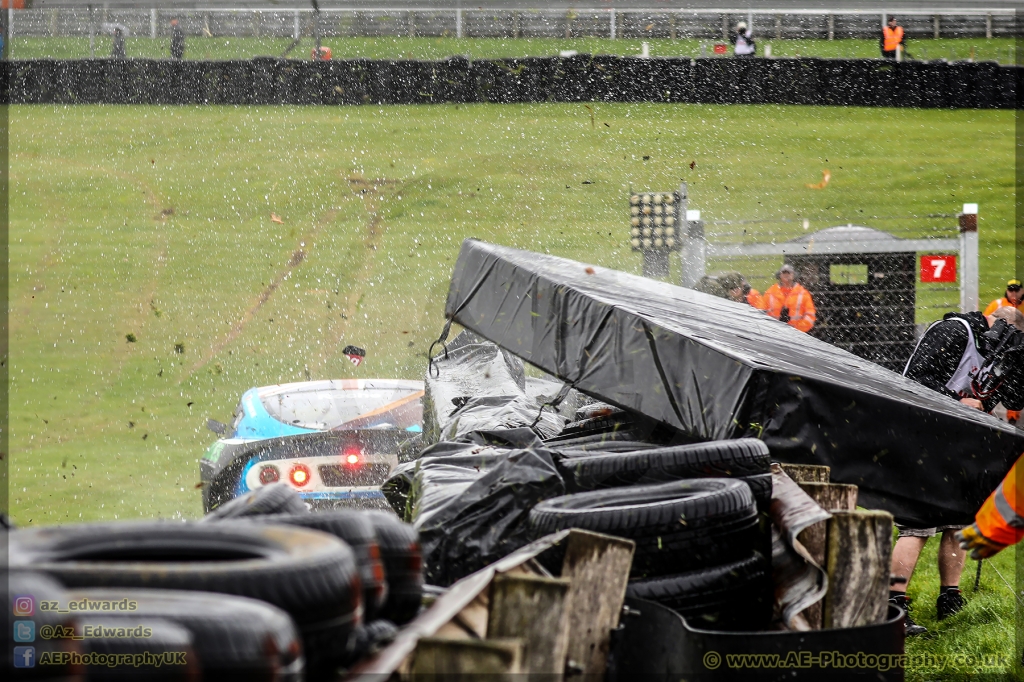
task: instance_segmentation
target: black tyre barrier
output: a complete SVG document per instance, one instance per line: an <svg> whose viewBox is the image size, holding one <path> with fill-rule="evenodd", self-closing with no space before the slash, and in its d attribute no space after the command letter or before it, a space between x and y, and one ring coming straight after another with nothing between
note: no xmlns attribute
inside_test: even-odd
<svg viewBox="0 0 1024 682"><path fill-rule="evenodd" d="M2 101L19 104L45 103L220 104L312 104L515 103L557 101L674 102L728 104L785 104L863 106L979 108L1015 108L1022 67L999 65L993 62L896 62L873 59L642 58L584 54L567 57L535 57L470 61L462 56L436 61L354 59L319 62L264 57L229 61L186 61L135 59L23 60L3 63L3 82L9 87Z"/></svg>
<svg viewBox="0 0 1024 682"><path fill-rule="evenodd" d="M640 578L668 575L718 565L748 556L762 544L759 529L758 515L750 488L739 480L711 478L685 480L662 484L633 486L566 495L541 502L530 511L530 522L535 538L570 527L633 539L637 543L630 576Z"/></svg>
<svg viewBox="0 0 1024 682"><path fill-rule="evenodd" d="M395 515L385 512L370 511L365 513L373 525L384 565L385 576L388 584L388 593L384 604L378 613L379 617L400 625L407 623L416 616L422 603L423 583L422 556L418 534L412 526L403 522Z"/></svg>
<svg viewBox="0 0 1024 682"><path fill-rule="evenodd" d="M182 627L193 636L191 645L197 656L203 679L214 679L226 682L247 682L251 680L302 680L304 668L304 659L297 629L287 613L267 603L241 597L188 591L102 588L69 590L69 599L86 606L77 612L79 627L97 625L135 629L139 621L158 619ZM150 649L146 637L136 639L128 638L127 643L141 650ZM135 608L111 613L107 605L127 602ZM125 653L136 653L128 648Z"/></svg>
<svg viewBox="0 0 1024 682"><path fill-rule="evenodd" d="M727 564L686 573L630 582L627 587L627 596L656 602L668 607L687 618L695 626L708 629L756 631L767 628L772 617L773 589L770 563L760 554L756 552L747 558Z"/></svg>
<svg viewBox="0 0 1024 682"><path fill-rule="evenodd" d="M282 482L267 485L233 499L212 510L200 522L212 522L226 519L252 517L275 514L299 514L308 513L306 506L296 491L289 485Z"/></svg>
<svg viewBox="0 0 1024 682"><path fill-rule="evenodd" d="M298 526L331 534L348 544L355 554L363 589L364 620L369 621L374 619L386 600L387 590L386 576L374 526L366 513L358 510L339 509L314 513L282 514L255 516L249 520L258 522Z"/></svg>
<svg viewBox="0 0 1024 682"><path fill-rule="evenodd" d="M46 573L70 587L158 588L231 594L265 601L286 611L298 625L307 655L307 669L312 678L324 676L350 655L349 637L361 622L361 587L354 554L343 542L326 534L302 529L252 523L243 519L204 524L178 524L154 522L130 522L49 527L12 531L9 536L11 566Z"/></svg>

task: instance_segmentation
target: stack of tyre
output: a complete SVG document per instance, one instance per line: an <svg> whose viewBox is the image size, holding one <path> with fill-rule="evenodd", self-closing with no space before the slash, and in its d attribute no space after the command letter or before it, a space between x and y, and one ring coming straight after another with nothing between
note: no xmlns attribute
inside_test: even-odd
<svg viewBox="0 0 1024 682"><path fill-rule="evenodd" d="M33 628L46 661L28 668L24 649L9 649L7 670L15 670L15 679L327 680L392 639L398 627L416 616L422 600L423 583L418 535L391 513L344 509L311 514L290 487L271 485L227 503L197 523L140 522L33 528L9 532L8 618L12 612L18 625L18 598L32 597L35 613L24 617L22 629ZM106 663L130 653L141 667ZM79 635L89 626L90 637L72 640L71 631ZM72 653L92 658L69 658Z"/></svg>
<svg viewBox="0 0 1024 682"><path fill-rule="evenodd" d="M565 528L577 528L632 539L636 546L627 595L659 602L686 616L693 626L716 630L756 630L765 628L771 619L772 591L769 524L765 515L771 496L770 455L762 440L747 439L669 446L633 440L628 431L616 430L611 436L589 433L547 442L561 452L560 466L569 494L538 503L529 514L532 531L536 538Z"/></svg>

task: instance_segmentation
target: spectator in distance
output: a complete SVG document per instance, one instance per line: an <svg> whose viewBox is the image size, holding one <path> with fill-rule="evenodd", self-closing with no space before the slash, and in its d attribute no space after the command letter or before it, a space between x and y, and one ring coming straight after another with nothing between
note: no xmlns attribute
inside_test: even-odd
<svg viewBox="0 0 1024 682"><path fill-rule="evenodd" d="M752 37L748 31L748 25L744 22L739 22L736 28L736 32L731 36L731 41L734 46L734 56L739 57L751 57L755 56L756 50L756 44Z"/></svg>
<svg viewBox="0 0 1024 682"><path fill-rule="evenodd" d="M769 316L778 319L803 332L809 332L813 327L816 321L816 311L811 294L801 285L795 281L795 271L792 265L783 264L776 274L778 282L770 287L763 296L764 309Z"/></svg>
<svg viewBox="0 0 1024 682"><path fill-rule="evenodd" d="M172 31L171 42L171 57L176 60L183 59L185 47L185 34L179 23L177 18L171 20Z"/></svg>
<svg viewBox="0 0 1024 682"><path fill-rule="evenodd" d="M897 22L895 16L890 16L887 25L882 28L882 34L880 38L880 45L882 58L896 60L897 46L904 50L904 29Z"/></svg>
<svg viewBox="0 0 1024 682"><path fill-rule="evenodd" d="M723 298L730 298L725 288L719 278L709 275L705 275L697 282L694 288L698 291L708 294Z"/></svg>
<svg viewBox="0 0 1024 682"><path fill-rule="evenodd" d="M125 35L123 29L115 26L112 44L111 57L113 59L126 59L126 48Z"/></svg>
<svg viewBox="0 0 1024 682"><path fill-rule="evenodd" d="M970 407L988 411L1000 402L1009 410L1020 410L1024 404L1024 315L1012 307L1002 307L987 317L976 311L964 314L951 313L929 327L910 358L904 371L905 376ZM927 539L941 533L939 552L940 593L937 600L937 616L941 620L960 611L965 604L959 586L966 554L957 551L958 540L955 534L961 528L953 524L928 528L899 527L899 536L893 551L891 573L897 577L890 588L890 602L902 607L908 613L905 622L906 634L912 636L926 632L926 628L915 623L910 615L910 600L906 596L907 586Z"/></svg>
<svg viewBox="0 0 1024 682"><path fill-rule="evenodd" d="M1004 296L994 300L986 307L983 313L986 316L990 315L996 310L1003 307L1011 307L1019 310L1021 305L1024 300L1024 295L1020 280L1016 279L1010 279L1007 284Z"/></svg>

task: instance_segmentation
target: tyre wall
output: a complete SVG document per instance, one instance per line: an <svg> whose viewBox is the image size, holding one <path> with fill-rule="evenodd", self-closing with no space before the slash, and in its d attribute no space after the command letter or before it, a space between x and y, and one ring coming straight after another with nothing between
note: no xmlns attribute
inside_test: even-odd
<svg viewBox="0 0 1024 682"><path fill-rule="evenodd" d="M497 103L596 101L731 104L786 104L942 108L1016 108L1018 87L1024 68L987 62L889 62L863 59L655 58L577 55L570 57L541 57L469 61L459 56L440 61L354 59L320 62L266 58L232 61L116 60L112 59L0 61L3 101L18 104L64 104L87 103L128 104L397 104L490 102Z"/></svg>

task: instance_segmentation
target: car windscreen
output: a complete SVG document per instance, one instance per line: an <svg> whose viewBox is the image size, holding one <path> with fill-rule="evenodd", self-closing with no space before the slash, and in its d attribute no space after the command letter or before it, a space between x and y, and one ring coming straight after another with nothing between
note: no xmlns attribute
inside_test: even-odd
<svg viewBox="0 0 1024 682"><path fill-rule="evenodd" d="M406 388L380 388L348 389L333 388L323 389L287 391L260 397L270 416L283 423L310 429L331 429L364 415L380 411L378 424L368 424L364 427L392 425L397 428L404 428L412 424L399 423L384 408L393 403L410 397L419 391Z"/></svg>

